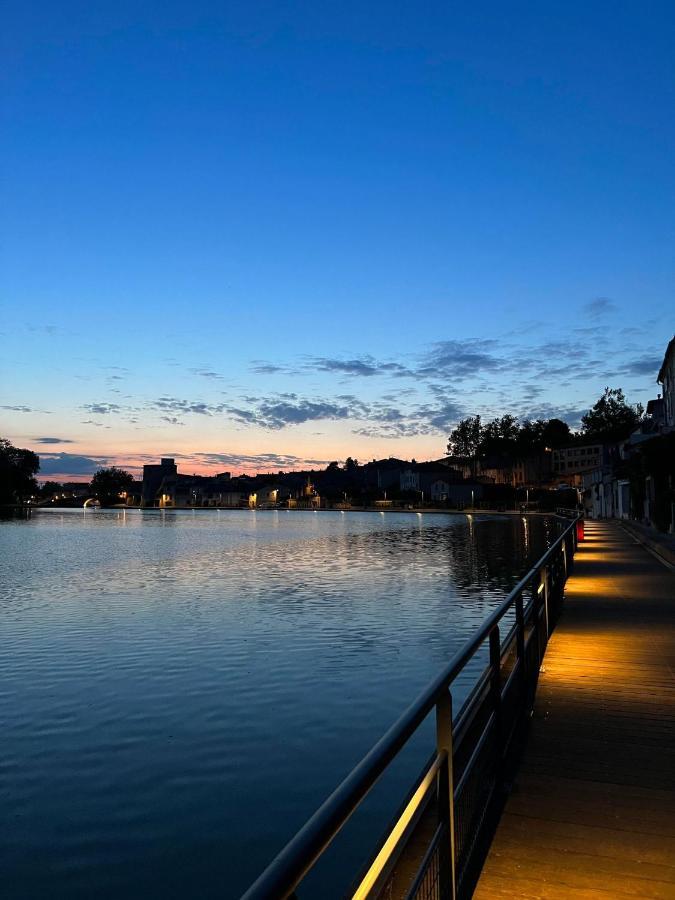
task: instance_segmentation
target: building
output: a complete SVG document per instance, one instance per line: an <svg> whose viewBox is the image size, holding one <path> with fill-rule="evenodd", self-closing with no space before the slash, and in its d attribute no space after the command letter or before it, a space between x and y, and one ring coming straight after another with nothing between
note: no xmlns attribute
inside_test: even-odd
<svg viewBox="0 0 675 900"><path fill-rule="evenodd" d="M141 506L146 507L152 507L157 505L156 500L159 489L165 479L177 478L177 467L173 458L161 458L160 464L148 464L143 466L143 483L141 495Z"/></svg>
<svg viewBox="0 0 675 900"><path fill-rule="evenodd" d="M668 344L661 367L657 376L657 382L662 385L663 403L663 422L666 430L670 430L675 429L675 337L673 337Z"/></svg>
<svg viewBox="0 0 675 900"><path fill-rule="evenodd" d="M512 470L512 487L538 487L551 481L553 473L553 451L547 447L539 452L515 459Z"/></svg>
<svg viewBox="0 0 675 900"><path fill-rule="evenodd" d="M603 467L607 460L606 448L601 444L595 443L584 445L574 445L552 450L552 463L553 473L557 480L576 487L582 487L584 474Z"/></svg>

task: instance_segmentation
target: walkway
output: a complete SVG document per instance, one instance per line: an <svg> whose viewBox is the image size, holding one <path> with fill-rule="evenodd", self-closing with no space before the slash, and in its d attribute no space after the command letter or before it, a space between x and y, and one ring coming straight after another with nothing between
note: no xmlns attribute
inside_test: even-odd
<svg viewBox="0 0 675 900"><path fill-rule="evenodd" d="M675 898L675 580L675 575L616 523L586 522L586 540L579 546L573 574L567 583L565 609L549 643L538 688L534 717L524 756L475 893L476 900L496 898Z"/></svg>

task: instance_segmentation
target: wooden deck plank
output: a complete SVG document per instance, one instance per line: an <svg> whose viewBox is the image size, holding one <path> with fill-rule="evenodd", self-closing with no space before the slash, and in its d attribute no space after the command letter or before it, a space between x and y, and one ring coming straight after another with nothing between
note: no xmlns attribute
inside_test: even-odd
<svg viewBox="0 0 675 900"><path fill-rule="evenodd" d="M524 755L474 895L479 900L503 898L584 898L635 897L675 899L675 577L615 523L589 522L566 588L565 609L550 640L540 678L532 724Z"/></svg>

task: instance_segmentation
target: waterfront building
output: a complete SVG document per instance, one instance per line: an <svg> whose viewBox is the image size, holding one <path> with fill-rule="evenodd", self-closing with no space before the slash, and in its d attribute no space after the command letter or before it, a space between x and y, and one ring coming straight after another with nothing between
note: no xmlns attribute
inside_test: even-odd
<svg viewBox="0 0 675 900"><path fill-rule="evenodd" d="M670 341L667 347L661 367L657 376L657 382L662 385L663 401L663 423L666 429L670 430L675 429L675 335Z"/></svg>
<svg viewBox="0 0 675 900"><path fill-rule="evenodd" d="M177 476L177 467L173 458L161 458L160 464L147 464L143 466L143 472L141 502L141 506L157 506L156 499L158 491L165 479L169 479Z"/></svg>
<svg viewBox="0 0 675 900"><path fill-rule="evenodd" d="M600 468L609 462L608 455L608 449L601 442L582 445L572 445L552 450L552 462L553 474L560 481L576 487L582 487L584 474Z"/></svg>

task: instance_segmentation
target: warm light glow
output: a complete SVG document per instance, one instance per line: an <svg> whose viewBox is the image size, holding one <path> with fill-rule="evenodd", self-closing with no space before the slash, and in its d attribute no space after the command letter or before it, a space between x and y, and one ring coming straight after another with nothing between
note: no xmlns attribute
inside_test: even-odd
<svg viewBox="0 0 675 900"><path fill-rule="evenodd" d="M431 786L436 782L436 777L446 757L444 750L434 760L417 789L411 798L378 854L352 897L352 900L365 900L369 895L404 833Z"/></svg>

